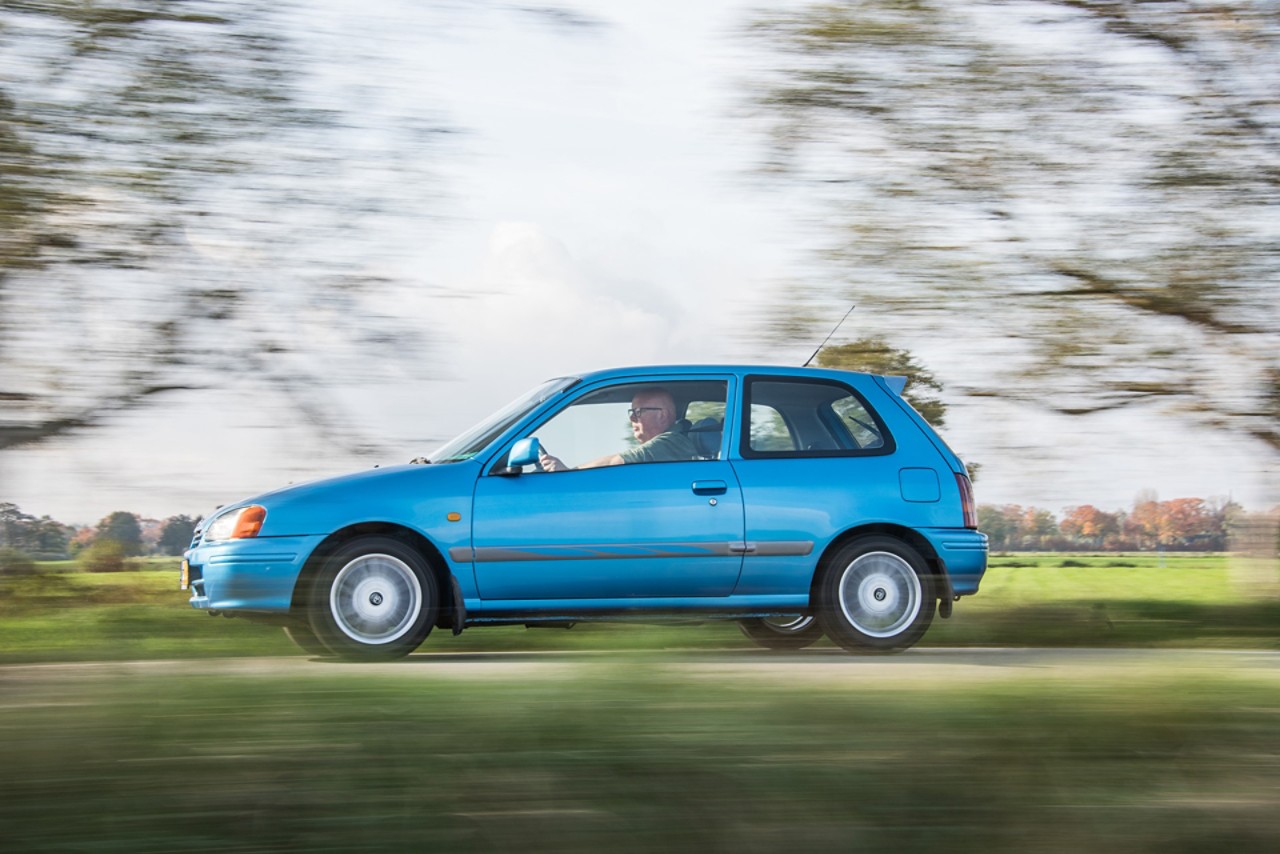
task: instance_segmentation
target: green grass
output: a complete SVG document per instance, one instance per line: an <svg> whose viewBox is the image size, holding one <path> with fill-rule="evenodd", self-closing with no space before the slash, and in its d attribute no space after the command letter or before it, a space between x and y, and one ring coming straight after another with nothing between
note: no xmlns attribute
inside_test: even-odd
<svg viewBox="0 0 1280 854"><path fill-rule="evenodd" d="M1280 648L1280 597L1274 588L1253 588L1224 555L1106 555L1021 554L994 556L980 594L960 600L950 620L937 619L922 643L935 646L1095 646ZM297 651L277 627L209 616L188 607L186 593L178 591L176 562L160 560L139 571L104 574L83 573L70 564L45 564L40 575L30 578L0 578L0 662L270 655L288 655ZM572 629L471 628L458 637L439 630L424 644L423 651L636 649L701 648L750 645L731 624L710 623L698 626L649 626L581 624Z"/></svg>
<svg viewBox="0 0 1280 854"><path fill-rule="evenodd" d="M178 590L177 563L170 560L166 571L148 570L95 574L55 566L32 578L0 579L0 662L159 658L289 654L296 650L278 628L207 616L188 607L186 593Z"/></svg>
<svg viewBox="0 0 1280 854"><path fill-rule="evenodd" d="M1280 848L1280 713L1280 683L1271 670L1242 668L1155 675L1119 670L1062 678L1027 669L1014 680L879 682L855 658L846 678L807 683L691 675L642 656L460 681L423 662L386 669L303 663L283 675L162 674L112 665L82 673L73 670L0 672L0 767L0 849L17 852L305 851L758 852L1134 852L1271 852Z"/></svg>
<svg viewBox="0 0 1280 854"><path fill-rule="evenodd" d="M1273 562L1269 570L1270 586L1257 586L1255 576L1241 571L1237 561L1226 555L1176 554L1082 555L1068 554L993 556L979 595L957 602L952 620L935 622L925 641L937 645L1090 646L1198 646L1280 648L1280 578Z"/></svg>
<svg viewBox="0 0 1280 854"><path fill-rule="evenodd" d="M1172 652L1159 658L1075 659L1065 668L1002 653L976 663L948 654L933 663L802 653L745 676L738 654L700 655L696 648L752 647L730 624L684 627L580 626L572 630L470 629L457 638L437 631L423 650L590 650L560 655L489 657L462 665L429 655L378 668L319 662L199 662L200 657L295 654L279 629L204 615L189 608L171 567L100 576L54 566L29 579L0 578L0 662L178 659L177 663L0 667L0 852L441 851L934 852L1271 852L1280 849L1280 682L1272 657ZM1249 586L1224 557L1020 555L995 558L981 594L961 601L952 620L934 622L928 644L1277 647L1277 599Z"/></svg>

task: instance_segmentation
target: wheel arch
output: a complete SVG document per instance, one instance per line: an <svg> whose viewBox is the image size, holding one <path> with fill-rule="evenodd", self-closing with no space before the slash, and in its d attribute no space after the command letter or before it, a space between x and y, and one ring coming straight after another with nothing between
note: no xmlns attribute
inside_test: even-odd
<svg viewBox="0 0 1280 854"><path fill-rule="evenodd" d="M426 536L406 526L387 522L364 522L345 527L329 535L316 547L308 558L295 584L291 600L290 612L295 614L304 611L311 584L329 557L348 543L363 536L375 535L391 537L414 549L423 557L436 582L440 599L435 626L452 627L456 612L458 590L441 552Z"/></svg>
<svg viewBox="0 0 1280 854"><path fill-rule="evenodd" d="M816 564L810 587L810 603L816 603L818 590L824 570L835 554L851 541L864 536L888 536L902 541L916 550L927 566L934 580L939 599L949 601L954 598L945 565L928 539L910 527L889 523L873 523L850 528L831 540Z"/></svg>

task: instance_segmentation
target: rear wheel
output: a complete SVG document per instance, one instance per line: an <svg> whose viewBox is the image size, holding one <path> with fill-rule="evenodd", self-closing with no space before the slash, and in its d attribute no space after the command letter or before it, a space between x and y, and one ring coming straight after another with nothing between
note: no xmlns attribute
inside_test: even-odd
<svg viewBox="0 0 1280 854"><path fill-rule="evenodd" d="M439 596L434 575L421 555L401 541L387 537L369 536L354 540L342 547L327 560L314 582L309 613L310 626L323 645L337 655L355 659L391 659L405 656L421 644L434 625Z"/></svg>
<svg viewBox="0 0 1280 854"><path fill-rule="evenodd" d="M826 564L819 588L819 619L827 635L845 649L857 652L890 652L908 648L919 640L931 624L936 607L935 581L920 555L904 542L890 537L863 537L848 543Z"/></svg>
<svg viewBox="0 0 1280 854"><path fill-rule="evenodd" d="M823 630L816 617L809 615L790 615L792 616L747 619L738 622L742 633L762 647L775 650L795 650L808 647L823 637Z"/></svg>

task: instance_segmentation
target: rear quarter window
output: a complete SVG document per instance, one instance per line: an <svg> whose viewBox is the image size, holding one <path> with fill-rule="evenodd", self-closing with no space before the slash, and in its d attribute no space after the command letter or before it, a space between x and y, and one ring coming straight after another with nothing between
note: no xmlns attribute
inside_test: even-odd
<svg viewBox="0 0 1280 854"><path fill-rule="evenodd" d="M742 454L748 458L857 456L892 454L895 447L892 437L880 416L858 392L843 383L827 380L748 377L746 384L746 412L743 421Z"/></svg>

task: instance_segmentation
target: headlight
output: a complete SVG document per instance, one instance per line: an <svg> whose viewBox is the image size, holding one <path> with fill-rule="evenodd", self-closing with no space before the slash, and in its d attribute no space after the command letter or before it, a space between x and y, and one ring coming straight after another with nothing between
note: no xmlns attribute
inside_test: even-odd
<svg viewBox="0 0 1280 854"><path fill-rule="evenodd" d="M260 531L265 520L267 511L264 507L257 505L248 505L225 513L215 518L206 528L203 538L206 542L256 537Z"/></svg>

